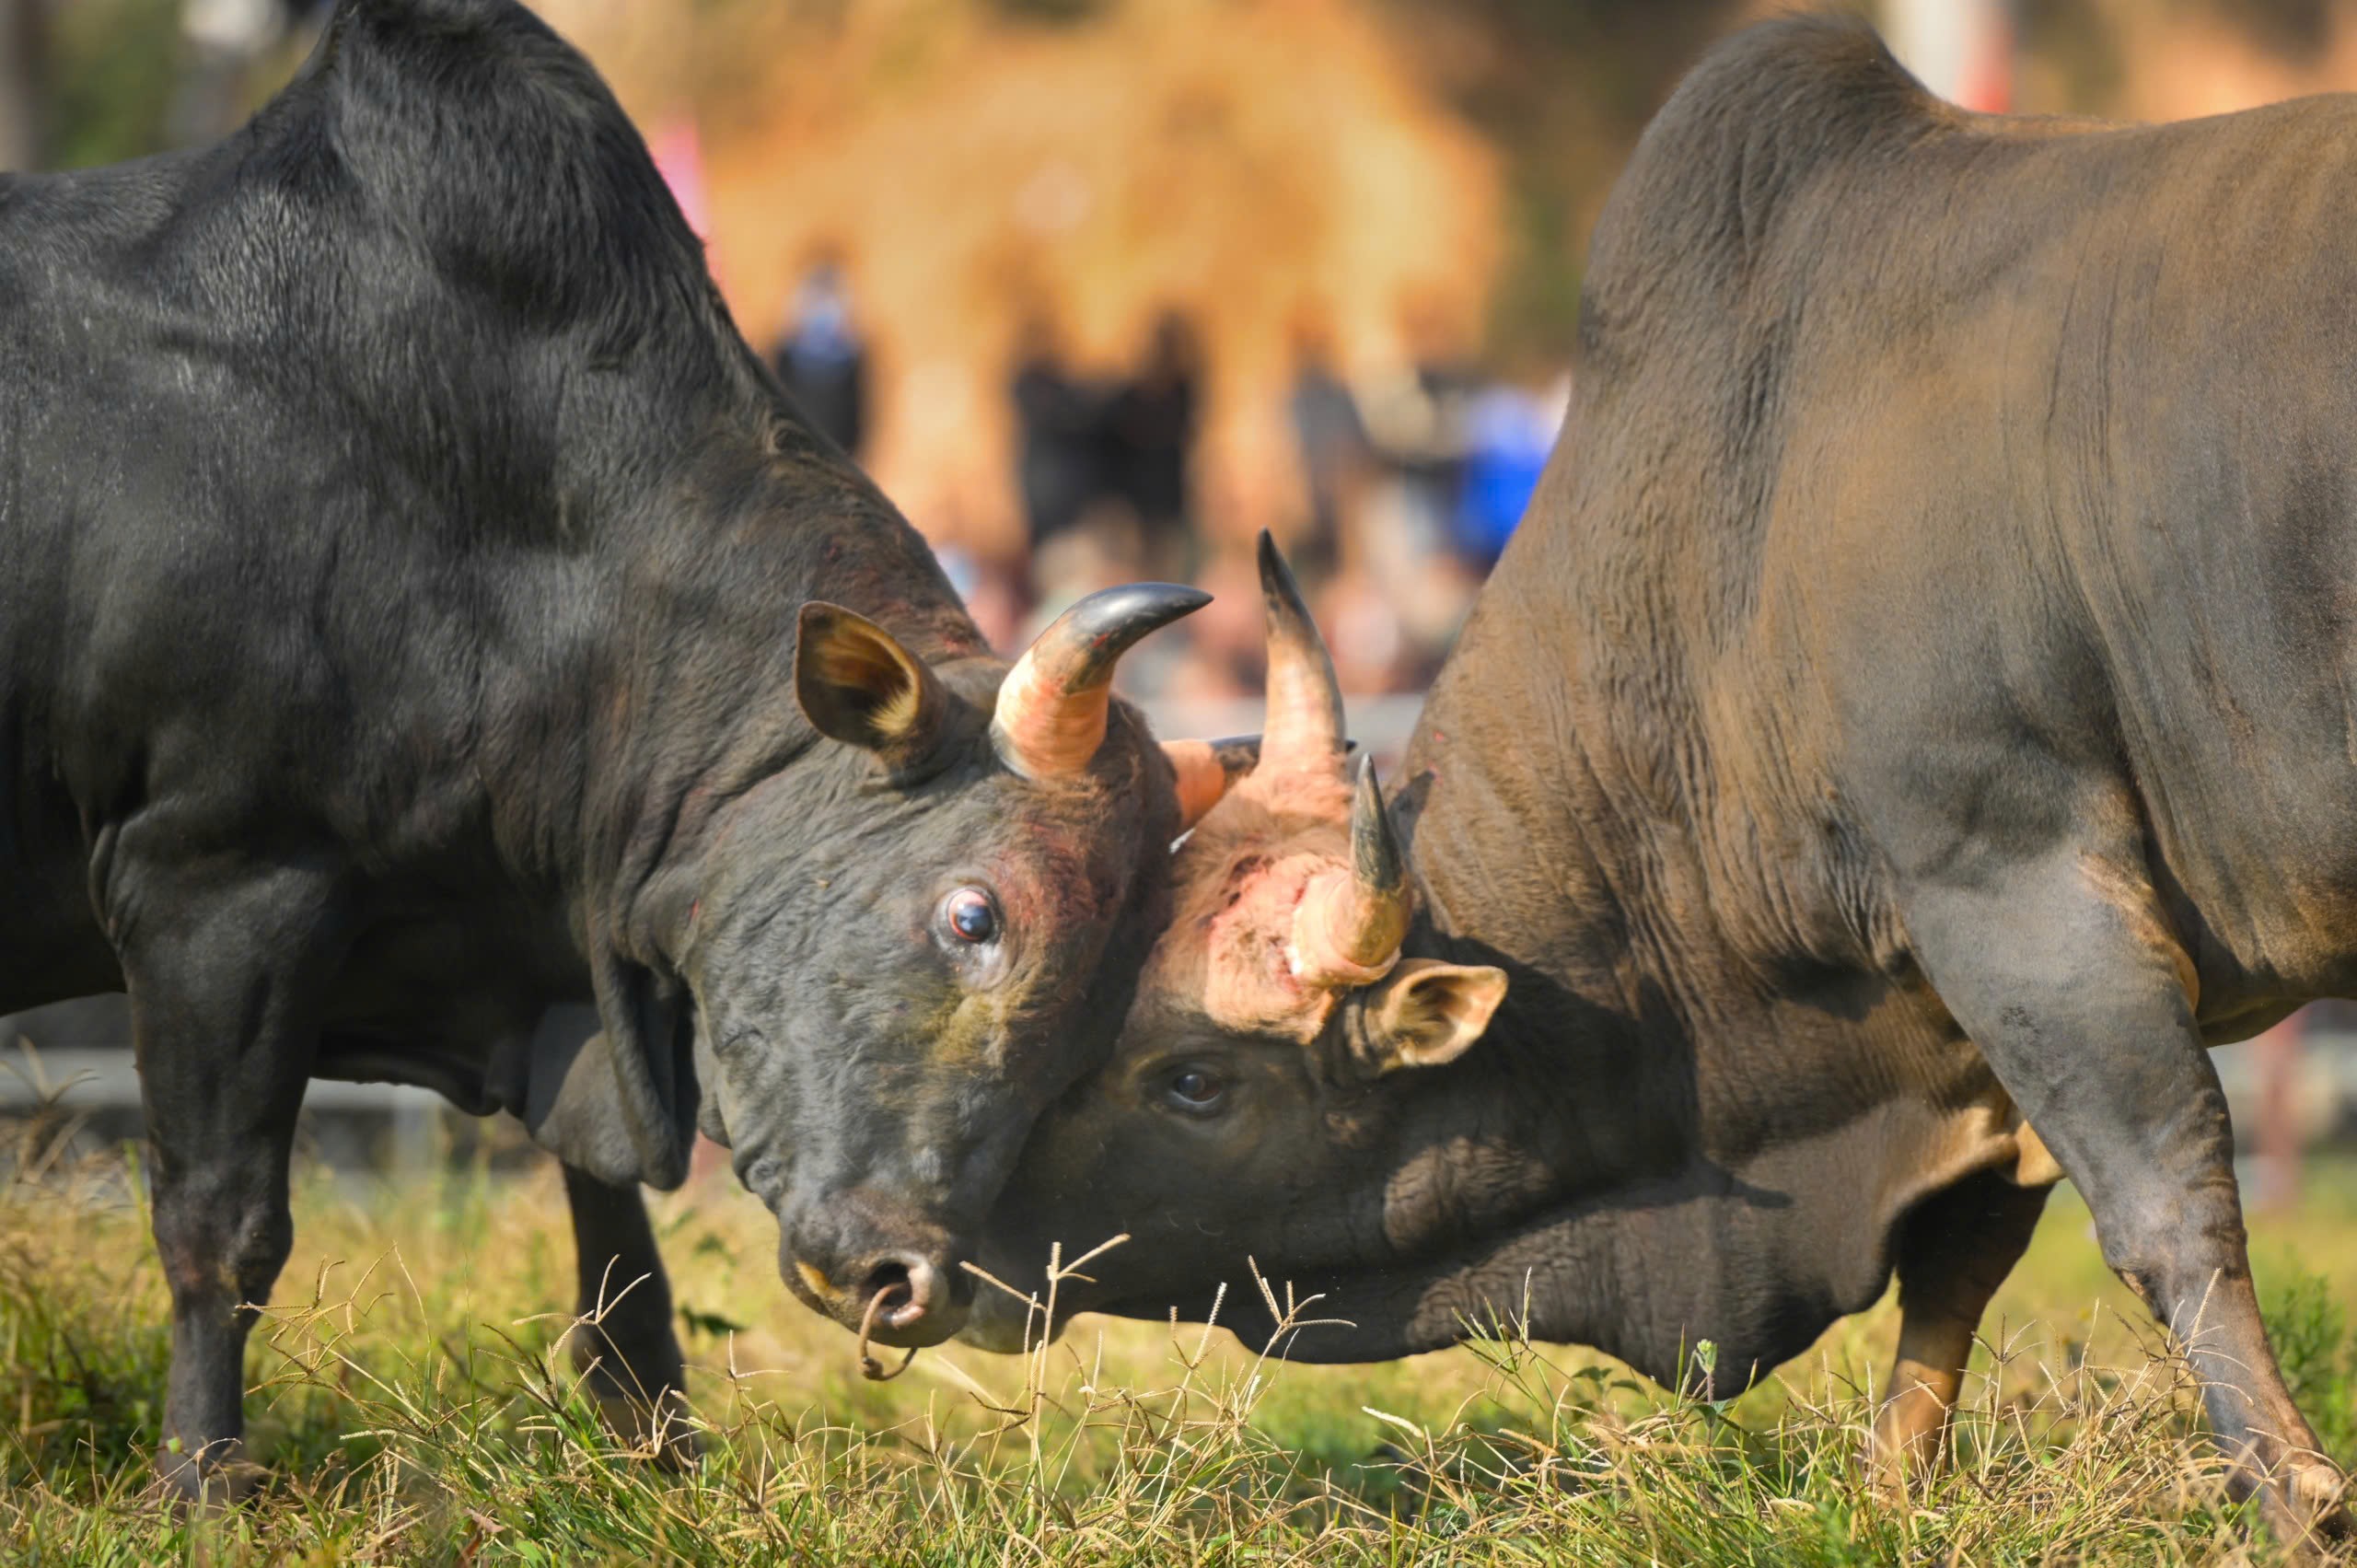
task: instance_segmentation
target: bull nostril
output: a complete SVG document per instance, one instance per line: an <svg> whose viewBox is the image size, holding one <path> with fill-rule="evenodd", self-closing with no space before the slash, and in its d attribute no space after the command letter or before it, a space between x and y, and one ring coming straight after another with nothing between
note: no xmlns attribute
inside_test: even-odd
<svg viewBox="0 0 2357 1568"><path fill-rule="evenodd" d="M885 1292L897 1292L903 1299L897 1304L888 1303L888 1307L897 1307L896 1315L911 1307L921 1311L925 1303L911 1275L911 1270L906 1261L899 1259L887 1259L875 1263L864 1276L859 1286L860 1298L865 1301Z"/></svg>
<svg viewBox="0 0 2357 1568"><path fill-rule="evenodd" d="M862 1275L861 1290L865 1302L859 1330L859 1363L864 1376L872 1380L888 1381L904 1372L916 1354L913 1345L898 1367L888 1369L868 1353L868 1344L879 1322L895 1330L908 1330L922 1321L933 1301L934 1272L930 1264L920 1259L888 1257L871 1265Z"/></svg>

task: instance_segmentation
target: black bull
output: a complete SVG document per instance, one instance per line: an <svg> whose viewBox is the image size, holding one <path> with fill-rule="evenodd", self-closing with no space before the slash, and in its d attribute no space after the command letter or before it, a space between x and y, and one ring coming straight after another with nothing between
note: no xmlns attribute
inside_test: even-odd
<svg viewBox="0 0 2357 1568"><path fill-rule="evenodd" d="M1120 649L1202 597L1149 585L1085 603L1005 679L915 532L789 406L728 322L694 240L631 126L587 64L519 6L498 0L345 0L302 75L238 135L201 152L77 175L0 179L0 1011L116 988L130 993L152 1154L155 1227L173 1300L168 1476L184 1490L237 1457L246 1332L290 1248L285 1161L307 1076L425 1084L471 1110L515 1109L566 1161L586 1288L654 1275L606 1325L608 1389L676 1390L679 1356L636 1183L676 1184L699 1121L781 1218L789 1283L838 1318L892 1290L885 1337L920 1343L954 1329L968 1288L955 1261L1035 1114L1105 1043L1164 893L1167 846L1180 826L1170 766L1104 687Z"/></svg>
<svg viewBox="0 0 2357 1568"><path fill-rule="evenodd" d="M1346 1002L1310 1044L1214 1023L1241 981L1155 954L1116 1059L1040 1123L984 1257L1000 1277L1120 1229L1137 1234L1063 1299L1154 1317L1257 1263L1359 1326L1304 1335L1299 1354L1359 1360L1446 1344L1494 1310L1676 1378L1682 1348L1714 1339L1720 1390L1771 1367L1900 1280L1899 1440L1935 1431L1988 1297L2021 1253L2059 1163L2091 1204L2107 1260L2187 1344L2215 1433L2290 1528L2333 1505L2340 1486L2280 1377L2252 1292L2223 1097L2205 1050L2357 984L2357 99L2327 99L2157 128L1975 117L1932 99L1861 28L1794 21L1731 41L1693 74L1648 131L1602 217L1585 280L1577 398L1544 482L1427 706L1394 806L1421 881L1406 959L1498 965L1511 984L1486 1038L1446 1067L1365 1062L1372 1003ZM1200 877L1248 887L1283 854L1263 837ZM1204 941L1183 917L1199 876L1181 852L1176 944Z"/></svg>

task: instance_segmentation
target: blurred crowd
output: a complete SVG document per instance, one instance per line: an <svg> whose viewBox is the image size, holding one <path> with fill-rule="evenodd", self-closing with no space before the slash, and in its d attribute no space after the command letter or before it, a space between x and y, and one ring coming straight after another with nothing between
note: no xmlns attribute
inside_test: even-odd
<svg viewBox="0 0 2357 1568"><path fill-rule="evenodd" d="M1434 673L1534 489L1569 401L1568 374L1516 382L1434 353L1376 376L1345 376L1326 323L1306 312L1292 328L1290 392L1268 416L1284 426L1299 481L1283 540L1329 642L1344 690L1360 694L1420 691ZM1131 365L1109 377L1076 368L1051 313L1035 312L1022 323L1003 381L1016 436L1011 468L1019 490L1028 546L1021 557L991 560L946 547L943 561L987 635L1002 649L1016 648L1076 598L1101 587L1139 578L1192 582L1215 594L1215 604L1123 663L1124 685L1136 697L1210 703L1257 693L1262 656L1258 587L1250 544L1209 515L1194 474L1206 373L1202 338L1185 313L1172 308L1154 319ZM870 354L841 258L822 253L795 284L771 360L779 378L813 423L857 459L866 434Z"/></svg>
<svg viewBox="0 0 2357 1568"><path fill-rule="evenodd" d="M1294 146L1301 126L1251 118L1282 95L1224 93L1230 66L1283 57L1284 43L1360 37L1334 16L1298 39L1282 32L1168 74L1167 90L1241 139L1173 143L1161 110L1132 125L1110 110L1100 132L1135 136L1120 168L1097 168L1070 145L1044 163L1021 136L989 168L1013 184L973 191L970 253L932 254L894 274L858 225L878 183L864 170L831 190L840 217L765 255L751 226L723 287L783 288L779 315L755 308L778 376L813 423L881 476L922 528L932 524L949 573L995 646L1013 650L1080 596L1111 583L1149 578L1196 582L1218 601L1122 667L1131 695L1206 705L1257 694L1262 653L1251 535L1264 521L1279 533L1329 637L1346 691L1419 691L1436 669L1534 487L1568 401L1568 376L1546 367L1504 377L1463 346L1483 311L1489 208L1450 203L1486 181L1490 153L1443 107L1423 102L1373 48L1325 87L1336 114L1356 82L1372 96L1329 136L1286 200L1291 250L1256 238L1224 272L1214 257L1139 284L1111 310L1086 277L1047 267L1028 249L1084 250L1091 214L1116 210L1127 168L1189 185L1207 209L1277 232L1234 174L1264 145ZM164 0L153 9L158 83L109 75L105 94L164 99L145 141L184 146L224 134L307 52L331 0ZM767 150L747 159L728 134L704 135L690 99L647 117L648 144L692 225L718 255L715 156L739 157L763 206L780 191L827 191L828 149L800 145L790 182ZM622 19L657 12L641 46L688 50L704 22L689 7L539 0L541 9L608 44L607 67L633 62ZM943 15L919 31L964 40L975 81L1023 70L1039 39L999 17L970 36ZM1101 31L1106 55L1074 54L1076 82L1177 41L1150 32L1128 39L1111 13L1056 36L1076 52ZM1116 277L1155 250L1158 229L1107 249L1095 265ZM981 302L964 318L924 314L923 300L961 289ZM902 120L923 110L871 81L869 94ZM1108 344L1105 324L1135 314L1136 342ZM1194 308L1151 310L1177 278ZM1438 261L1414 243L1439 231L1454 236ZM877 374L877 336L893 344L892 377ZM1345 156L1360 145L1385 149L1368 169ZM1378 223L1392 209L1416 215L1406 226ZM1424 170L1396 189L1376 176ZM131 59L112 41L90 58Z"/></svg>
<svg viewBox="0 0 2357 1568"><path fill-rule="evenodd" d="M1264 521L1275 528L1301 578L1350 693L1420 691L1436 669L1534 488L1569 400L1568 374L1544 366L1504 376L1465 348L1468 327L1407 285L1434 291L1431 261L1402 260L1396 322L1371 323L1367 287L1345 308L1325 253L1253 255L1331 309L1295 308L1289 324L1256 338L1248 375L1229 375L1214 395L1212 372L1242 366L1234 320L1285 322L1285 303L1245 308L1236 275L1199 271L1197 309L1138 310L1159 293L1137 291L1137 341L1109 363L1101 330L1083 357L1059 311L1081 313L1074 280L1024 269L986 273L989 330L957 332L911 308L908 276L864 317L855 227L837 227L835 239L773 255L762 273L788 270L770 352L774 370L808 418L848 453L900 482L888 486L923 525L940 524L942 560L993 644L1014 650L1076 598L1104 585L1143 579L1193 581L1217 602L1123 664L1124 687L1135 697L1207 705L1257 695L1262 655L1252 533ZM331 0L171 0L177 23L160 141L180 146L216 136L249 112L262 84L295 66ZM905 433L900 460L879 462L878 433L906 432L911 398L926 398L952 433L1008 431L1004 465L1022 525L993 502L959 519L911 478ZM714 190L693 115L650 119L649 145L697 232L713 242ZM1252 486L1248 503L1206 481L1206 420L1232 443L1239 406L1249 412ZM1413 247L1391 230L1360 231L1342 220L1381 205L1356 198L1303 229L1392 258ZM1441 181L1412 204L1419 215L1472 234L1479 218L1436 203L1466 172L1444 158ZM917 468L970 486L979 470L963 451L943 459L929 435L916 442ZM1051 166L1075 214L1117 195L1091 185L1070 157ZM1031 177L1005 216L977 194L986 231L1025 231ZM945 398L936 377L909 372L955 362L970 380ZM636 6L552 6L599 27ZM934 257L919 271L919 295L959 274ZM888 332L899 377L878 376L873 343ZM1422 121L1398 122L1397 105L1369 124L1400 138ZM1339 166L1308 191L1359 190ZM1453 299L1469 322L1480 310L1469 284ZM1206 344L1224 342L1238 363L1213 366ZM1168 150L1158 132L1140 145L1140 158ZM824 163L805 148L804 186ZM985 469L997 436L976 436ZM1407 144L1383 141L1390 168ZM658 36L688 37L676 17Z"/></svg>

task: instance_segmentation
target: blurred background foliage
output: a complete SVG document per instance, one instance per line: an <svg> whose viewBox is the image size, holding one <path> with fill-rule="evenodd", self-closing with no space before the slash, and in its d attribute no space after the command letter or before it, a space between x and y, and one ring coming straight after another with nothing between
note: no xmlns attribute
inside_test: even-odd
<svg viewBox="0 0 2357 1568"><path fill-rule="evenodd" d="M114 162L162 150L168 145L168 110L181 59L179 0L78 0L54 6L48 45L44 140L45 161L55 167L71 168Z"/></svg>
<svg viewBox="0 0 2357 1568"><path fill-rule="evenodd" d="M1697 52L1727 27L1768 8L1736 0L1360 0L1359 6L1402 42L1428 85L1500 152L1504 168L1504 250L1483 343L1493 353L1564 355L1572 346L1581 249L1604 188L1643 124ZM2342 0L2014 0L2026 65L2026 109L2119 111L2136 65L2167 72L2170 36L2224 33L2252 52L2272 56L2295 85L2338 85L2353 9ZM0 0L0 13L46 34L31 67L41 164L64 168L117 161L165 149L175 143L174 90L192 49L181 28L188 0ZM768 13L819 29L843 26L859 0L632 0L638 8L725 38ZM1012 29L1083 29L1104 26L1125 0L982 0L974 8ZM714 99L762 91L774 62L721 47L702 57ZM290 66L296 52L273 49L248 67L263 79L245 97L258 99ZM1834 8L1870 13L1872 6L1855 1ZM552 13L584 9L559 0Z"/></svg>
<svg viewBox="0 0 2357 1568"><path fill-rule="evenodd" d="M777 354L817 309L820 339L856 348L855 420L835 433L946 555L993 634L1007 636L1101 577L1141 567L1217 584L1265 526L1326 569L1360 579L1368 633L1359 675L1374 688L1410 689L1443 648L1569 396L1584 250L1613 177L1660 101L1711 41L1789 0L531 0L607 72L707 238L716 275L749 338ZM96 165L217 137L289 75L328 7L316 0L0 0L0 167ZM2003 97L2016 110L2165 120L2357 83L2357 0L1833 0L1901 37L1905 13L1978 8L2005 32ZM1485 405L1520 444L1470 546L1461 540L1467 453ZM1184 473L1161 489L1089 476L1147 415ZM1040 475L1097 502L1175 512L1173 541L1156 542L1154 515L1083 528L1041 514ZM1355 445L1357 468L1318 494L1315 393L1346 390L1323 440ZM1043 365L1049 391L1088 409L1089 429L1060 437L1016 383ZM1082 540L1047 562L1055 532Z"/></svg>

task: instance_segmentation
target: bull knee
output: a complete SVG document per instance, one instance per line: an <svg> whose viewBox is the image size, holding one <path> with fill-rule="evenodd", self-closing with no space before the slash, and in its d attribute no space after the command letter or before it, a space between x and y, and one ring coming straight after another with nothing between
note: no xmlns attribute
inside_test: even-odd
<svg viewBox="0 0 2357 1568"><path fill-rule="evenodd" d="M2183 1182L2156 1179L2098 1212L2099 1242L2106 1264L2156 1313L2169 1312L2221 1277L2236 1278L2247 1273L2247 1240L2231 1166L2221 1160L2215 1170Z"/></svg>
<svg viewBox="0 0 2357 1568"><path fill-rule="evenodd" d="M159 1254L169 1286L177 1299L227 1298L231 1306L258 1305L266 1296L293 1249L293 1220L284 1204L263 1197L216 1198L196 1193L181 1193L157 1199L154 1224Z"/></svg>

